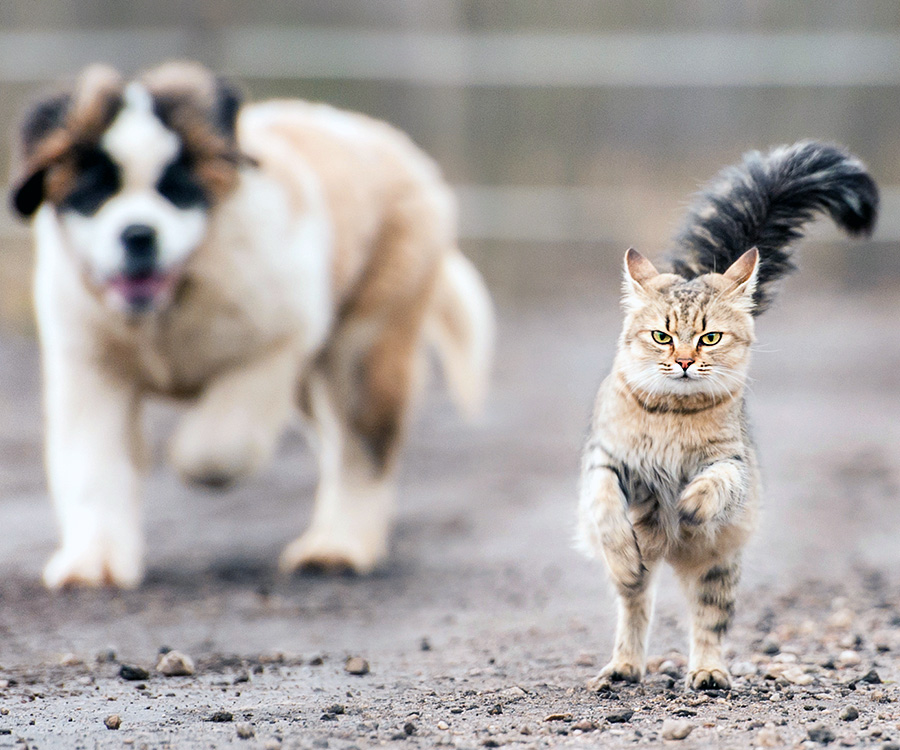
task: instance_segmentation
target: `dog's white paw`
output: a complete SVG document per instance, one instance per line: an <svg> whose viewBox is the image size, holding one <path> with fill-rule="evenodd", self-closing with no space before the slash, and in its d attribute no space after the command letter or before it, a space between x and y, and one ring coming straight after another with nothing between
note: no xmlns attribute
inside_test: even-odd
<svg viewBox="0 0 900 750"><path fill-rule="evenodd" d="M319 530L313 528L286 546L280 558L279 566L282 571L288 573L303 569L331 571L349 571L362 575L371 573L386 556L386 540L377 538L375 534L365 534Z"/></svg>
<svg viewBox="0 0 900 750"><path fill-rule="evenodd" d="M141 550L136 546L122 544L97 542L89 546L63 547L56 551L45 566L43 574L43 581L47 587L54 590L69 587L89 587L112 586L125 589L136 588L143 578L143 566Z"/></svg>

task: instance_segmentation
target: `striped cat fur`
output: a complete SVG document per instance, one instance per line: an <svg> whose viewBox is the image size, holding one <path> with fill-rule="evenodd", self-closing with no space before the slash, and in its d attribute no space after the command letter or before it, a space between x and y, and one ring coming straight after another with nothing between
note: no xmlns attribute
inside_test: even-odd
<svg viewBox="0 0 900 750"><path fill-rule="evenodd" d="M801 237L801 228L818 213L825 213L850 234L871 233L876 219L879 191L861 162L840 147L809 141L746 155L741 164L725 169L697 196L671 253L674 273L661 273L635 249L626 253L623 303L625 319L612 370L600 387L582 463L578 531L579 546L590 556L604 560L618 596L618 622L612 659L588 685L603 690L616 681L638 682L643 676L652 605L654 575L663 559L672 566L688 597L691 620L691 647L686 686L696 690L730 687L730 676L722 655L722 640L733 617L742 549L756 525L759 499L759 473L745 408L745 387L754 335L754 317L770 305L775 283L793 268L790 246Z"/></svg>

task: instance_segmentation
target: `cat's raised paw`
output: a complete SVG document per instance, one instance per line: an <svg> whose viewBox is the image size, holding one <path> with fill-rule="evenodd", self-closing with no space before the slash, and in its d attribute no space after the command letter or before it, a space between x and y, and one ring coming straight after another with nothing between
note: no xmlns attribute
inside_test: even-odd
<svg viewBox="0 0 900 750"><path fill-rule="evenodd" d="M611 689L612 683L637 683L641 681L642 677L642 671L639 666L624 662L611 662L600 671L598 675L588 681L586 685L589 690L596 691L603 691Z"/></svg>
<svg viewBox="0 0 900 750"><path fill-rule="evenodd" d="M726 690L731 687L731 679L727 671L723 668L698 668L690 672L687 678L687 688L696 691L712 690L719 689Z"/></svg>
<svg viewBox="0 0 900 750"><path fill-rule="evenodd" d="M686 486L678 502L677 507L681 523L688 526L697 526L709 521L722 510L722 499L716 483L705 477L696 478Z"/></svg>

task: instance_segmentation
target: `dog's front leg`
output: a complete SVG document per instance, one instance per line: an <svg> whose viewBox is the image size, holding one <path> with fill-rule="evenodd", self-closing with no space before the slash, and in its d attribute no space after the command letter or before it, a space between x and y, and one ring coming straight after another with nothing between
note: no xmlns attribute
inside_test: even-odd
<svg viewBox="0 0 900 750"><path fill-rule="evenodd" d="M143 572L143 545L140 514L140 496L144 451L139 429L139 397L134 385L105 373L96 363L79 360L76 355L61 355L45 352L46 459L49 485L61 532L61 544L44 569L44 583L54 589L71 585L113 585L128 588L139 585Z"/></svg>
<svg viewBox="0 0 900 750"><path fill-rule="evenodd" d="M270 459L295 410L295 401L301 357L296 347L284 346L218 376L207 385L197 401L184 415L171 441L169 453L172 463L185 481L214 486L227 485L254 472Z"/></svg>

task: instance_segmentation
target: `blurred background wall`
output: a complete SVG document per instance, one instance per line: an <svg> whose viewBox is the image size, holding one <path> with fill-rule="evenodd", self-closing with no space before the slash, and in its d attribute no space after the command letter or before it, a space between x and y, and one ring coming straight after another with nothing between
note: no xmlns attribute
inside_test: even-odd
<svg viewBox="0 0 900 750"><path fill-rule="evenodd" d="M803 258L807 275L853 286L897 285L900 269L900 4L895 0L680 0L607 1L595 0L193 0L1 0L0 5L0 131L10 134L0 154L0 171L10 174L16 121L34 95L72 77L87 63L103 60L131 73L171 57L193 57L240 80L251 97L296 96L325 101L383 118L401 127L438 160L460 197L462 246L481 264L501 302L590 283L604 267L614 283L622 251L631 244L651 254L663 250L691 191L746 150L811 137L844 142L867 162L884 189L884 211L876 238L862 246L845 244L824 224L815 230L823 247ZM0 330L31 331L29 288L31 253L26 228L6 210L0 214Z"/></svg>

